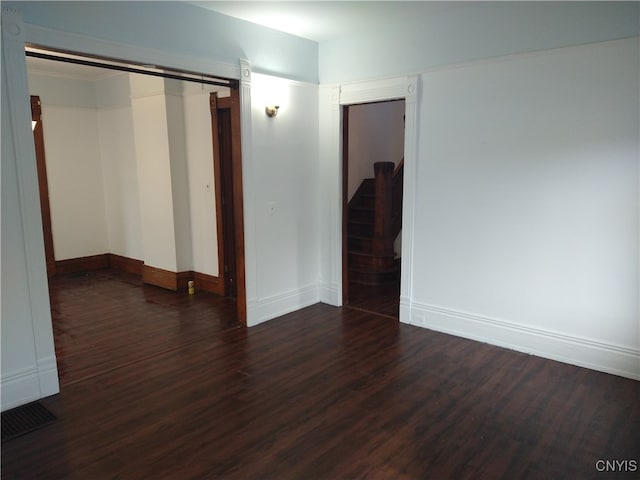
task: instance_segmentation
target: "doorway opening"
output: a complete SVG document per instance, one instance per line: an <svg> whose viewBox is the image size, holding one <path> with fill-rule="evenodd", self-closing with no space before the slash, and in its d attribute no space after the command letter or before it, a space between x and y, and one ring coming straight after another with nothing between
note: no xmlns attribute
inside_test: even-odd
<svg viewBox="0 0 640 480"><path fill-rule="evenodd" d="M56 237L56 218L55 206L60 216L60 203L54 204L55 199L59 201L60 183L54 184L58 192L50 190L51 175L47 176L47 162L63 152L65 147L84 136L83 130L70 131L83 121L77 120L66 124L62 120L72 118L74 109L89 111L81 104L83 96L88 94L92 89L75 89L71 81L79 78L86 83L95 83L97 92L99 83L109 83L110 79L120 74L163 77L164 68L125 64L114 60L83 57L75 54L67 54L38 48L43 54L35 56L28 46L27 67L30 78L30 93L38 93L41 89L49 92L62 89L64 96L70 100L70 106L54 102L47 105L48 95L31 96L32 118L38 177L48 276L52 277L70 271L70 260L75 261L73 267L87 267L87 272L110 266L119 270L139 275L144 263L144 255L124 258L119 251L109 249L103 254L69 258L70 247ZM202 188L199 214L208 209L206 217L211 218L206 235L200 229L203 244L208 241L208 248L214 253L209 257L218 263L218 275L213 274L197 276L198 272L172 272L179 282L190 277L204 285L206 281L210 290L218 293L219 286L225 281L224 295L233 297L235 308L234 320L246 325L246 296L244 282L244 232L243 219L240 114L240 94L238 81L214 78L210 76L172 70L165 77L177 83L189 84L189 92L185 86L185 97L202 99L197 110L205 115L202 123L192 120L190 126L207 124L201 132L201 136L211 149L212 144L219 142L227 160L223 167L224 177L230 186L225 193L221 191L222 185L218 184L221 172L217 170L210 182L202 181ZM104 108L105 114L103 119L100 112L96 128L109 127L104 139L100 135L100 145L79 158L87 164L94 153L118 143L116 133L123 132L129 124L122 122L120 111L127 108L119 105L110 105ZM135 154L121 155L125 149L122 145L113 149L113 158L123 162L125 157L129 159L129 170L109 174L116 187L109 192L122 191L129 194L135 189L126 190L124 183L131 184L137 182ZM219 127L208 127L210 111L209 95L211 91L222 93L223 97L218 99ZM127 221L123 230L140 221L129 210L125 194L109 215L119 211ZM59 169L53 173L54 181L64 175L67 186L82 184L82 173L69 168L65 172ZM69 138L55 140L50 153L48 144L45 161L45 131L48 140L55 137L64 126L70 134ZM122 94L121 88L127 81L123 79L120 84L113 83L104 95ZM200 154L209 169L214 170L212 155ZM84 197L69 189L66 197L76 196L75 202L82 203ZM216 201L215 205L228 205L220 212L214 206L213 195L219 196L224 201ZM53 86L48 90L45 86L45 79L49 75ZM185 124L179 127L185 131L185 136L193 133ZM75 229L67 229L66 238L72 238ZM132 238L132 230L128 230L121 237ZM96 161L97 170L105 166ZM91 228L82 225L80 220L77 228ZM65 372L59 365L59 375ZM58 232L64 228L58 224ZM50 192L53 196L49 206ZM210 202L209 206L205 204L207 198ZM224 275L225 268L230 274ZM64 354L56 349L59 356ZM94 191L95 197L101 193ZM215 183L214 192L210 193ZM56 254L60 255L56 262ZM56 250L54 254L54 239Z"/></svg>
<svg viewBox="0 0 640 480"><path fill-rule="evenodd" d="M342 243L343 305L395 318L399 318L402 199L404 168L404 130L405 100L392 100L388 101L347 105L343 106L343 239Z"/></svg>

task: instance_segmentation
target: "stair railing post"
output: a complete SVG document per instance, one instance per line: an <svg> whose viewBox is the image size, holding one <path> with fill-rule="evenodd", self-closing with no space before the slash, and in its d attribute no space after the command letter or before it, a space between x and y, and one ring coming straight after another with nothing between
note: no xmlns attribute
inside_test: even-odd
<svg viewBox="0 0 640 480"><path fill-rule="evenodd" d="M404 159L402 159L396 167L393 174L392 217L391 236L395 239L402 227L402 213L403 191L403 185Z"/></svg>
<svg viewBox="0 0 640 480"><path fill-rule="evenodd" d="M374 162L375 180L375 205L374 234L373 245L376 252L381 254L389 252L393 250L393 238L391 238L392 205L393 199L393 180L394 164L391 162Z"/></svg>

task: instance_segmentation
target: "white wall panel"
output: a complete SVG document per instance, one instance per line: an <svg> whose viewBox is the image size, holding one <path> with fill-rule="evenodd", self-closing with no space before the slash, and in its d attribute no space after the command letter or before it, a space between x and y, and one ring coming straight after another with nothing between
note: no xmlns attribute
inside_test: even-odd
<svg viewBox="0 0 640 480"><path fill-rule="evenodd" d="M1 206L2 210L1 267L1 364L1 410L5 410L58 392L59 388L56 365L48 293L33 137L30 127L29 95L20 16L14 11L2 9L2 54L1 58L2 116Z"/></svg>
<svg viewBox="0 0 640 480"><path fill-rule="evenodd" d="M507 58L494 62L484 62L424 74L415 227L414 302L425 307L419 316L429 325L429 309L440 310L508 322L521 330L505 345L527 350L526 328L599 343L614 349L620 347L636 361L637 370L622 373L639 376L640 316L638 303L639 227L639 98L638 39L620 41ZM466 334L474 336L474 327L469 323ZM545 354L544 344L531 350ZM588 365L589 358L573 359ZM479 337L491 342L491 334Z"/></svg>
<svg viewBox="0 0 640 480"><path fill-rule="evenodd" d="M144 259L144 254L142 243L142 232L140 212L140 201L138 187L138 174L136 166L132 111L130 105L119 107L99 108L99 128L100 144L109 240L109 253L135 259Z"/></svg>
<svg viewBox="0 0 640 480"><path fill-rule="evenodd" d="M254 74L252 78L252 116L254 184L244 188L254 188L255 202L256 241L258 304L255 323L318 301L319 257L320 242L318 234L318 97L316 86L263 75ZM267 103L281 105L277 117L269 119L264 112Z"/></svg>
<svg viewBox="0 0 640 480"><path fill-rule="evenodd" d="M46 95L41 98L49 191L55 258L61 260L106 253L108 249L106 219L98 134L98 115L96 109L65 107L48 105Z"/></svg>
<svg viewBox="0 0 640 480"><path fill-rule="evenodd" d="M191 233L194 271L215 276L219 274L214 171L211 123L211 116L209 102L209 94L210 88L203 89L197 86L197 91L193 92L189 88L184 98L186 146L187 154L189 190L191 210Z"/></svg>
<svg viewBox="0 0 640 480"><path fill-rule="evenodd" d="M142 222L144 260L147 265L175 272L177 271L176 241L174 225L174 212L167 117L167 109L165 101L163 80L158 78L137 76L131 76L131 83L135 150L139 183L141 222Z"/></svg>

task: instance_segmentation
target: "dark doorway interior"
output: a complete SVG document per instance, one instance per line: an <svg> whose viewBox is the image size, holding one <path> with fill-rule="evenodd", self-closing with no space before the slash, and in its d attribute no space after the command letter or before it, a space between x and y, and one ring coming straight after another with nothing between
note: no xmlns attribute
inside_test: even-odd
<svg viewBox="0 0 640 480"><path fill-rule="evenodd" d="M343 305L399 319L401 225L404 166L403 154L404 136L404 100L344 106L343 114Z"/></svg>

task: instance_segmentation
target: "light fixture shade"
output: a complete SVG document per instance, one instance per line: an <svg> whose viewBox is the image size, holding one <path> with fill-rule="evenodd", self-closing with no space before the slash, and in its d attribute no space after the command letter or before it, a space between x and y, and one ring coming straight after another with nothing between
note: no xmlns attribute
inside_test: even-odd
<svg viewBox="0 0 640 480"><path fill-rule="evenodd" d="M277 105L273 106L269 106L265 107L265 111L267 116L272 117L272 118L277 116L278 110L280 107Z"/></svg>

